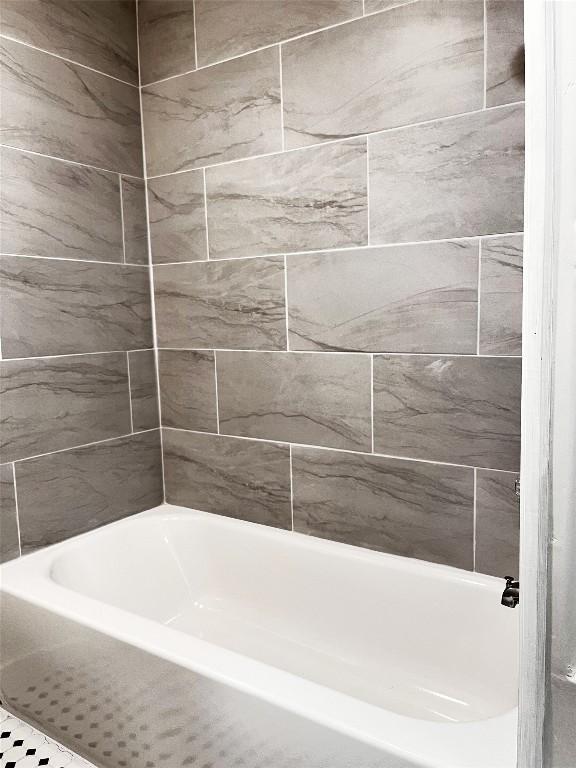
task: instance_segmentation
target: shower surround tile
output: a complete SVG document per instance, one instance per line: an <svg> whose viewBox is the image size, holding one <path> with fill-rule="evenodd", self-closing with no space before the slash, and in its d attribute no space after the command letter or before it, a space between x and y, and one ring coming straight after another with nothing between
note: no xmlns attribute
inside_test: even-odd
<svg viewBox="0 0 576 768"><path fill-rule="evenodd" d="M224 433L282 441L363 450L371 450L371 418L370 359L366 356L355 355L252 352L216 352L220 432Z"/></svg>
<svg viewBox="0 0 576 768"><path fill-rule="evenodd" d="M4 147L0 149L0 165L2 228L0 235L0 249L4 253L49 257L121 262L123 256L119 182L118 175L18 151Z"/></svg>
<svg viewBox="0 0 576 768"><path fill-rule="evenodd" d="M23 554L161 504L163 499L159 430L142 433L16 463L16 477L21 538Z"/></svg>
<svg viewBox="0 0 576 768"><path fill-rule="evenodd" d="M429 352L475 353L477 340L477 304L478 242L465 241L386 247L291 256L287 258L287 272L290 348L303 350Z"/></svg>
<svg viewBox="0 0 576 768"><path fill-rule="evenodd" d="M473 470L461 467L449 467L342 452L337 452L294 446L292 453L294 505L294 529L300 532L385 552L468 569L473 567Z"/></svg>
<svg viewBox="0 0 576 768"><path fill-rule="evenodd" d="M429 0L400 6L378 15L364 18L282 45L284 127L287 149L384 129L483 108L484 91L483 4L468 0Z"/></svg>
<svg viewBox="0 0 576 768"><path fill-rule="evenodd" d="M355 140L211 168L206 170L210 258L223 258L360 245L367 244L367 199L366 138Z"/></svg>
<svg viewBox="0 0 576 768"><path fill-rule="evenodd" d="M371 243L379 243L424 240L521 231L523 222L524 131L524 109L522 105L515 105L383 133L369 137Z"/></svg>
<svg viewBox="0 0 576 768"><path fill-rule="evenodd" d="M261 3L256 0L195 0L198 55L198 65L204 65L242 54L283 40L362 15L362 0L267 0Z"/></svg>
<svg viewBox="0 0 576 768"><path fill-rule="evenodd" d="M519 469L520 432L521 360L512 358L445 357L425 356L382 356L374 358L374 445L377 452L401 456L504 470Z"/></svg>
<svg viewBox="0 0 576 768"><path fill-rule="evenodd" d="M420 0L364 0L365 14L373 13L379 11L388 10L395 7L419 1Z"/></svg>
<svg viewBox="0 0 576 768"><path fill-rule="evenodd" d="M0 564L20 556L18 525L15 492L13 477L13 464L0 465Z"/></svg>
<svg viewBox="0 0 576 768"><path fill-rule="evenodd" d="M484 573L499 577L513 576L517 577L519 573L519 545L520 521L519 500L515 492L515 482L518 478L517 474L513 473L478 470L476 488L476 547L475 570Z"/></svg>
<svg viewBox="0 0 576 768"><path fill-rule="evenodd" d="M134 178L122 177L121 181L122 191L123 222L124 228L124 258L126 263L131 264L148 265L148 252L146 198L146 189L144 180Z"/></svg>
<svg viewBox="0 0 576 768"><path fill-rule="evenodd" d="M196 348L286 349L286 335L284 288L284 258L275 256L267 258L159 266L154 269L157 334L159 347Z"/></svg>
<svg viewBox="0 0 576 768"><path fill-rule="evenodd" d="M202 171L193 171L185 173L148 180L148 195L152 260L155 263L204 260L207 256L204 185Z"/></svg>
<svg viewBox="0 0 576 768"><path fill-rule="evenodd" d="M524 4L523 0L486 0L486 29L487 35L486 58L486 105L490 107L523 100L525 95L524 82L524 20L523 16Z"/></svg>
<svg viewBox="0 0 576 768"><path fill-rule="evenodd" d="M10 146L142 177L142 154L138 89L108 77L3 38L0 48L0 61L3 91L3 108L0 123L0 140Z"/></svg>
<svg viewBox="0 0 576 768"><path fill-rule="evenodd" d="M214 352L202 352L183 350L159 350L159 373L161 397L162 425L166 427L212 432L218 432L216 400L215 367Z"/></svg>
<svg viewBox="0 0 576 768"><path fill-rule="evenodd" d="M0 461L5 462L119 436L130 432L130 407L126 356L122 353L44 358L0 362L0 392L2 403L0 422Z"/></svg>
<svg viewBox="0 0 576 768"><path fill-rule="evenodd" d="M159 423L157 383L155 356L154 349L128 352L128 359L133 427L133 431L141 431L158 427Z"/></svg>
<svg viewBox="0 0 576 768"><path fill-rule="evenodd" d="M2 351L4 358L39 356L151 348L153 344L148 270L135 266L4 256L0 258L0 296L2 339Z"/></svg>
<svg viewBox="0 0 576 768"><path fill-rule="evenodd" d="M288 447L274 444L213 435L164 429L163 433L166 498L167 502L253 522L287 529L291 528L290 480L290 459Z"/></svg>
<svg viewBox="0 0 576 768"><path fill-rule="evenodd" d="M495 355L522 355L522 308L523 264L523 237L519 235L499 238L487 238L482 240L482 251L480 276L480 294L481 295L479 349L480 354Z"/></svg>
<svg viewBox="0 0 576 768"><path fill-rule="evenodd" d="M140 71L142 85L195 69L195 39L194 0L138 0L138 27L140 51Z"/></svg>
<svg viewBox="0 0 576 768"><path fill-rule="evenodd" d="M142 90L147 169L150 176L186 170L206 165L281 150L281 123L279 51L273 48L147 87Z"/></svg>

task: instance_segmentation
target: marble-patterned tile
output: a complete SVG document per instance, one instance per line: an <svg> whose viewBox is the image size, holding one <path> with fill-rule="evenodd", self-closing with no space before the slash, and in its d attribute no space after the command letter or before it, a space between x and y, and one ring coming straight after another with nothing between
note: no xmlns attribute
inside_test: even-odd
<svg viewBox="0 0 576 768"><path fill-rule="evenodd" d="M130 408L126 354L121 353L70 356L7 361L0 362L0 394L2 405L0 420L0 461L6 462L97 441L130 433Z"/></svg>
<svg viewBox="0 0 576 768"><path fill-rule="evenodd" d="M0 564L20 556L20 552L17 513L14 482L13 479L13 464L0 465Z"/></svg>
<svg viewBox="0 0 576 768"><path fill-rule="evenodd" d="M192 169L207 165L280 150L282 146L281 125L279 51L272 47L229 62L194 72L147 87L142 90L147 169L150 176Z"/></svg>
<svg viewBox="0 0 576 768"><path fill-rule="evenodd" d="M154 274L158 346L183 348L269 349L286 349L286 334L284 288L284 262L282 257L273 256L267 258L168 265L155 267Z"/></svg>
<svg viewBox="0 0 576 768"><path fill-rule="evenodd" d="M520 433L521 359L513 358L414 356L382 356L374 358L374 445L377 452L399 456L514 471L519 467Z"/></svg>
<svg viewBox="0 0 576 768"><path fill-rule="evenodd" d="M522 105L515 105L373 135L369 139L371 243L401 242L520 231L523 224L524 128L524 110Z"/></svg>
<svg viewBox="0 0 576 768"><path fill-rule="evenodd" d="M523 100L525 95L524 80L524 0L486 0L486 105L490 107Z"/></svg>
<svg viewBox="0 0 576 768"><path fill-rule="evenodd" d="M203 173L201 170L188 172L148 180L148 192L149 214L152 261L156 263L203 260L207 258L207 251Z"/></svg>
<svg viewBox="0 0 576 768"><path fill-rule="evenodd" d="M137 176L142 176L142 151L138 89L108 77L3 38L0 48L0 62L3 90L3 107L0 122L0 140L6 145Z"/></svg>
<svg viewBox="0 0 576 768"><path fill-rule="evenodd" d="M305 33L354 18L362 15L362 0L275 0L217 0L195 0L198 55L199 66L235 56Z"/></svg>
<svg viewBox="0 0 576 768"><path fill-rule="evenodd" d="M142 350L128 352L133 430L138 431L159 427L158 398L155 354L154 349Z"/></svg>
<svg viewBox="0 0 576 768"><path fill-rule="evenodd" d="M159 429L16 463L16 477L22 549L24 553L43 547L161 504L163 495Z"/></svg>
<svg viewBox="0 0 576 768"><path fill-rule="evenodd" d="M292 450L294 509L294 529L301 532L398 555L469 569L473 568L473 469L443 466L342 452L336 452L295 446Z"/></svg>
<svg viewBox="0 0 576 768"><path fill-rule="evenodd" d="M495 355L522 355L522 301L523 279L523 235L499 237L482 239L482 249L480 279L480 323L479 350L480 354Z"/></svg>
<svg viewBox="0 0 576 768"><path fill-rule="evenodd" d="M152 334L149 277L148 270L136 266L5 256L0 258L0 314L2 334L2 350L4 358L142 349L152 347Z"/></svg>
<svg viewBox="0 0 576 768"><path fill-rule="evenodd" d="M2 30L4 35L137 85L138 79L136 12L135 3L128 0L73 0L2 0Z"/></svg>
<svg viewBox="0 0 576 768"><path fill-rule="evenodd" d="M148 265L148 253L147 219L146 202L146 189L145 182L141 179L129 177L121 177L124 236L124 257L126 263L131 264Z"/></svg>
<svg viewBox="0 0 576 768"><path fill-rule="evenodd" d="M2 228L0 234L0 251L4 253L49 257L122 262L122 232L119 185L118 175L2 147L0 151L0 168Z"/></svg>
<svg viewBox="0 0 576 768"><path fill-rule="evenodd" d="M514 473L477 470L476 495L476 533L475 570L499 577L513 576L518 577L519 571L519 553L520 521L519 500L515 492L515 485L518 475Z"/></svg>
<svg viewBox="0 0 576 768"><path fill-rule="evenodd" d="M367 14L385 10L389 10L396 7L419 1L420 0L364 0L365 13Z"/></svg>
<svg viewBox="0 0 576 768"><path fill-rule="evenodd" d="M284 131L287 148L294 148L483 108L484 93L483 4L467 0L428 0L399 6L384 13L360 19L284 44L282 48Z"/></svg>
<svg viewBox="0 0 576 768"><path fill-rule="evenodd" d="M305 350L475 353L477 338L477 303L478 247L477 240L382 247L290 256L287 260L287 272L290 348Z"/></svg>
<svg viewBox="0 0 576 768"><path fill-rule="evenodd" d="M159 350L159 369L162 417L162 426L217 433L218 429L216 402L215 368L214 352L208 351L204 352L184 350Z"/></svg>
<svg viewBox="0 0 576 768"><path fill-rule="evenodd" d="M194 0L138 0L138 25L140 52L140 72L142 84L147 84L168 77L181 74L195 69L195 43Z"/></svg>
<svg viewBox="0 0 576 768"><path fill-rule="evenodd" d="M164 463L167 502L221 515L287 529L291 529L290 486L290 460L288 447L274 444L233 438L229 437L165 429L163 433Z"/></svg>
<svg viewBox="0 0 576 768"><path fill-rule="evenodd" d="M368 356L360 355L257 352L216 352L220 432L224 433L275 440L340 448L371 450L371 421L370 360Z"/></svg>
<svg viewBox="0 0 576 768"><path fill-rule="evenodd" d="M207 169L206 173L210 258L223 258L367 244L367 207L366 138L354 140Z"/></svg>

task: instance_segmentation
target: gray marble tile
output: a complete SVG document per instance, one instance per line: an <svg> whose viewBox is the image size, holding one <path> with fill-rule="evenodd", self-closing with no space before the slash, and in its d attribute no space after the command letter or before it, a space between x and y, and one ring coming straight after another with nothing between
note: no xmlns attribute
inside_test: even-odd
<svg viewBox="0 0 576 768"><path fill-rule="evenodd" d="M420 1L418 0L364 0L365 13L367 14L390 9L410 3Z"/></svg>
<svg viewBox="0 0 576 768"><path fill-rule="evenodd" d="M394 455L506 470L517 470L519 465L520 433L521 360L509 358L415 356L379 356L374 358L374 445L377 452Z"/></svg>
<svg viewBox="0 0 576 768"><path fill-rule="evenodd" d="M122 262L122 231L118 175L6 148L0 148L0 168L2 229L0 233L0 248L3 253L117 262Z"/></svg>
<svg viewBox="0 0 576 768"><path fill-rule="evenodd" d="M223 436L211 435L165 429L163 435L166 500L171 503L253 522L287 529L291 528L290 487L290 463L288 446L239 439Z"/></svg>
<svg viewBox="0 0 576 768"><path fill-rule="evenodd" d="M122 353L71 356L0 362L0 394L2 402L2 412L0 420L0 461L6 462L127 434L131 431L128 381L126 355Z"/></svg>
<svg viewBox="0 0 576 768"><path fill-rule="evenodd" d="M520 522L519 501L515 493L515 482L519 475L513 473L478 470L476 489L476 539L475 570L499 577L513 576L519 577L519 550Z"/></svg>
<svg viewBox="0 0 576 768"><path fill-rule="evenodd" d="M0 61L3 91L3 107L0 122L0 139L4 144L131 175L142 176L142 152L138 89L105 76L3 38L0 48Z"/></svg>
<svg viewBox="0 0 576 768"><path fill-rule="evenodd" d="M210 258L222 258L359 245L367 244L366 138L355 140L208 169L206 173Z"/></svg>
<svg viewBox="0 0 576 768"><path fill-rule="evenodd" d="M286 147L291 148L357 135L482 108L484 95L483 4L468 0L429 0L422 2L405 4L380 14L342 25L282 45L283 104Z"/></svg>
<svg viewBox="0 0 576 768"><path fill-rule="evenodd" d="M284 263L282 257L274 256L267 258L159 266L154 269L157 332L159 346L197 348L286 349L286 337L284 290Z"/></svg>
<svg viewBox="0 0 576 768"><path fill-rule="evenodd" d="M479 348L480 354L498 355L522 355L522 300L523 278L523 240L522 235L482 239L482 250L480 280L480 325Z"/></svg>
<svg viewBox="0 0 576 768"><path fill-rule="evenodd" d="M148 348L152 347L152 334L149 281L148 270L135 266L3 256L0 260L0 311L2 334L2 351L5 358L66 354Z"/></svg>
<svg viewBox="0 0 576 768"><path fill-rule="evenodd" d="M491 107L524 99L524 0L486 0L486 106Z"/></svg>
<svg viewBox="0 0 576 768"><path fill-rule="evenodd" d="M134 84L138 84L137 38L136 31L136 12L135 3L128 0L53 0L2 0L1 18L3 35L13 38Z"/></svg>
<svg viewBox="0 0 576 768"><path fill-rule="evenodd" d="M154 263L203 260L207 258L204 187L202 171L193 171L184 173L148 180L148 195L152 259Z"/></svg>
<svg viewBox="0 0 576 768"><path fill-rule="evenodd" d="M129 366L133 430L137 431L155 428L159 426L158 399L155 355L154 349L128 352L128 362Z"/></svg>
<svg viewBox="0 0 576 768"><path fill-rule="evenodd" d="M371 450L370 358L358 355L255 352L216 352L220 429L222 433L339 448Z"/></svg>
<svg viewBox="0 0 576 768"><path fill-rule="evenodd" d="M287 269L290 349L309 350L475 353L477 340L477 310L478 242L462 241L374 248L288 256Z"/></svg>
<svg viewBox="0 0 576 768"><path fill-rule="evenodd" d="M217 0L196 0L196 23L199 66L234 56L296 36L362 15L362 0L276 0Z"/></svg>
<svg viewBox="0 0 576 768"><path fill-rule="evenodd" d="M17 514L13 476L13 467L11 463L0 466L0 564L20 556Z"/></svg>
<svg viewBox="0 0 576 768"><path fill-rule="evenodd" d="M216 392L214 352L202 352L183 350L159 350L159 366L162 420L163 426L217 433L218 429L216 403Z"/></svg>
<svg viewBox="0 0 576 768"><path fill-rule="evenodd" d="M371 136L369 140L370 205L371 243L400 242L521 231L523 222L524 117L524 107L517 105L396 130Z"/></svg>
<svg viewBox="0 0 576 768"><path fill-rule="evenodd" d="M143 114L148 174L153 176L280 150L282 146L281 138L280 78L278 49L273 48L143 88Z"/></svg>
<svg viewBox="0 0 576 768"><path fill-rule="evenodd" d="M150 83L167 77L184 73L195 69L195 45L194 0L138 0L138 24L140 51L140 71L142 84Z"/></svg>
<svg viewBox="0 0 576 768"><path fill-rule="evenodd" d="M296 447L292 449L293 463L294 529L301 532L398 555L411 557L472 570L473 564L473 470L348 453Z"/></svg>
<svg viewBox="0 0 576 768"><path fill-rule="evenodd" d="M147 265L149 261L148 256L148 245L146 199L146 189L144 180L128 177L121 177L124 235L124 255L126 263L131 264Z"/></svg>
<svg viewBox="0 0 576 768"><path fill-rule="evenodd" d="M21 537L23 553L45 546L96 528L127 516L161 504L163 499L159 430L147 432L16 463L16 473Z"/></svg>

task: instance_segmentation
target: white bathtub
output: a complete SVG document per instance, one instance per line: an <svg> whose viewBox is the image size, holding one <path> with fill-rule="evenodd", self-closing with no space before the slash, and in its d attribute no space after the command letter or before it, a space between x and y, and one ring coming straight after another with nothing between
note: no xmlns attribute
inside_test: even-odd
<svg viewBox="0 0 576 768"><path fill-rule="evenodd" d="M517 612L499 605L504 581L447 567L386 555L293 533L166 505L3 565L0 582L7 606L18 606L6 614L6 657L2 663L6 704L66 741L56 722L48 723L47 710L13 695L33 669L52 681L48 670L79 653L84 673L94 638L108 638L148 659L159 659L245 697L273 705L274 713L284 712L316 727L315 744L322 744L315 762L310 745L301 765L359 768L414 766L442 768L513 768L516 758ZM59 651L71 637L81 638L83 629L97 630L82 651ZM126 764L81 748L85 733L80 733L71 747L107 766ZM331 734L342 734L337 758L319 754L325 746L329 753ZM41 623L45 629L30 646L28 635ZM277 758L270 768L301 763ZM154 664L137 662L138 677ZM58 635L63 618L68 619L66 637ZM236 711L248 712L249 705L235 703ZM175 768L180 764L169 758L163 768ZM115 680L133 663L123 662ZM18 626L11 635L8 622Z"/></svg>

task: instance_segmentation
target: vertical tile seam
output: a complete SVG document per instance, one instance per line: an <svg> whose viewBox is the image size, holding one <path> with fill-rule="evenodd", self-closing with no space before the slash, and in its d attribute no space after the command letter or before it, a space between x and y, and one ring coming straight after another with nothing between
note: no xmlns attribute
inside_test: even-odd
<svg viewBox="0 0 576 768"><path fill-rule="evenodd" d="M214 359L214 373L215 395L216 422L216 427L218 436L220 433L220 428L219 405L218 383L217 364L217 350L212 350L213 355Z"/></svg>
<svg viewBox="0 0 576 768"><path fill-rule="evenodd" d="M15 462L12 462L12 471L14 494L15 504L16 520L17 526L18 544L19 556L22 557L22 542L21 538L20 517L17 488Z"/></svg>
<svg viewBox="0 0 576 768"><path fill-rule="evenodd" d="M289 319L288 296L288 280L287 257L285 254L283 258L284 272L284 296L285 322L286 344L286 352L290 351L289 334Z"/></svg>
<svg viewBox="0 0 576 768"><path fill-rule="evenodd" d="M194 56L195 70L198 69L198 45L197 43L198 39L196 21L196 13L195 0L193 0L192 3L193 19L194 41Z"/></svg>
<svg viewBox="0 0 576 768"><path fill-rule="evenodd" d="M367 219L367 235L366 242L368 248L371 244L371 236L370 231L371 227L370 212L370 167L369 160L370 134L366 134L366 197Z"/></svg>
<svg viewBox="0 0 576 768"><path fill-rule="evenodd" d="M130 370L130 358L129 353L130 352L126 351L127 377L128 388L129 402L130 424L130 428L132 435L134 432L133 410L132 397L131 377Z"/></svg>
<svg viewBox="0 0 576 768"><path fill-rule="evenodd" d="M289 444L289 470L290 492L290 500L291 522L291 530L294 531L294 506L293 483L293 465L292 448L292 444Z"/></svg>
<svg viewBox="0 0 576 768"><path fill-rule="evenodd" d="M279 75L280 97L280 120L281 142L281 152L285 151L285 138L284 115L284 107L283 84L283 73L282 69L283 65L282 58L282 43L278 44L279 58Z"/></svg>
<svg viewBox="0 0 576 768"><path fill-rule="evenodd" d="M207 197L207 187L206 172L206 168L202 168L203 180L204 209L205 238L206 246L206 259L210 261L210 245L209 241L208 220Z"/></svg>
<svg viewBox="0 0 576 768"><path fill-rule="evenodd" d="M374 386L374 353L370 353L370 397L371 419L371 453L374 453Z"/></svg>
<svg viewBox="0 0 576 768"><path fill-rule="evenodd" d="M482 264L482 238L479 238L478 243L478 258L477 281L477 327L476 350L476 356L480 356L480 334L481 312L481 286Z"/></svg>
<svg viewBox="0 0 576 768"><path fill-rule="evenodd" d="M124 211L123 202L123 192L122 175L118 173L118 178L120 198L121 227L122 229L122 263L126 264L125 227Z"/></svg>
<svg viewBox="0 0 576 768"><path fill-rule="evenodd" d="M486 109L487 105L487 0L483 0L483 109Z"/></svg>
<svg viewBox="0 0 576 768"><path fill-rule="evenodd" d="M474 466L473 475L473 540L472 544L473 548L473 557L472 570L476 573L476 565L477 567L476 558L477 534L477 476L478 468Z"/></svg>

